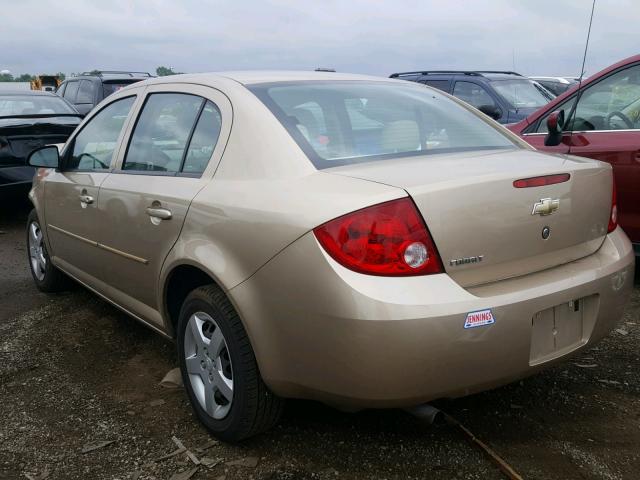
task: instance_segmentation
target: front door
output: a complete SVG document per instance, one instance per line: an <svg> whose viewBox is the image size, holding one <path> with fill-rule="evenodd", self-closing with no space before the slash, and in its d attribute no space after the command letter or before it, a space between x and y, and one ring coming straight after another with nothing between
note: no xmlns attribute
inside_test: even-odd
<svg viewBox="0 0 640 480"><path fill-rule="evenodd" d="M632 241L640 244L640 130L620 132L611 131L603 132L596 131L574 133L571 141L570 154L593 158L610 163L613 168L617 191L617 199L619 222Z"/></svg>
<svg viewBox="0 0 640 480"><path fill-rule="evenodd" d="M620 70L584 90L578 101L575 111L569 153L609 162L613 167L617 189L617 199L620 224L634 243L640 243L640 65L635 65Z"/></svg>
<svg viewBox="0 0 640 480"><path fill-rule="evenodd" d="M221 111L215 102L200 95L178 91L174 92L156 91L151 87L132 132L120 166L102 184L98 206L102 220L99 241L100 246L111 254L109 262L105 262L105 281L116 290L111 293L115 301L147 320L159 322L157 297L158 281L163 263L178 237L192 200L208 181L201 177L207 168L217 143L222 123ZM188 91L199 90L194 86Z"/></svg>
<svg viewBox="0 0 640 480"><path fill-rule="evenodd" d="M100 111L83 126L81 131L70 140L62 153L61 166L59 170L49 172L45 186L45 214L48 238L54 263L80 280L92 283L95 278L99 277L100 263L97 258L97 240L99 220L97 216L97 210L100 186L109 174L113 157L126 121L135 100L135 95L111 103Z"/></svg>

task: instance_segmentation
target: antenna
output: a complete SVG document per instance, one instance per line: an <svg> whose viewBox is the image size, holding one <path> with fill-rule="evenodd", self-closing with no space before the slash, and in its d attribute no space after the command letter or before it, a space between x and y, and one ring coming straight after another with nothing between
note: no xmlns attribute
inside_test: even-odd
<svg viewBox="0 0 640 480"><path fill-rule="evenodd" d="M514 83L514 92L515 110L517 114L518 110L517 90L517 85L518 84ZM515 49L512 49L512 71L516 72L515 61Z"/></svg>
<svg viewBox="0 0 640 480"><path fill-rule="evenodd" d="M569 125L572 125L576 115L577 111L578 104L580 100L582 93L582 84L585 71L585 66L592 24L593 19L596 0L593 0L588 30L584 52L582 65L579 79L575 105L574 105L572 114L570 116L569 121ZM569 142L570 147L573 133L573 128L572 126L570 133Z"/></svg>

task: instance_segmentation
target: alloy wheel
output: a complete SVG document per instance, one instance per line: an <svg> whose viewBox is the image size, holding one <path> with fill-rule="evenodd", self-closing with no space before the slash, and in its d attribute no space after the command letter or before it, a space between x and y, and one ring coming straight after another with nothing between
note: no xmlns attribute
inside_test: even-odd
<svg viewBox="0 0 640 480"><path fill-rule="evenodd" d="M39 281L43 281L45 276L47 261L45 255L45 249L42 232L38 223L34 221L29 226L29 230L28 243L31 268L35 276Z"/></svg>
<svg viewBox="0 0 640 480"><path fill-rule="evenodd" d="M231 362L226 342L221 330L213 318L207 313L200 311L190 315L184 337L184 351L186 367L191 387L201 407L207 414L216 419L223 419L230 411L233 399L233 374Z"/></svg>

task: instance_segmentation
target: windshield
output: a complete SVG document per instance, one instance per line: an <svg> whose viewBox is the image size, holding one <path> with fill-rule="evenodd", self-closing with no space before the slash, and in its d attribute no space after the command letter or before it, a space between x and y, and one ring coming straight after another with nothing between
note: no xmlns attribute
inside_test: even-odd
<svg viewBox="0 0 640 480"><path fill-rule="evenodd" d="M65 101L58 97L45 95L8 95L4 96L0 95L0 117L23 115L32 115L71 114L78 114Z"/></svg>
<svg viewBox="0 0 640 480"><path fill-rule="evenodd" d="M307 81L255 85L250 88L274 114L300 146L318 169L380 159L468 150L515 148L515 144L495 127L472 112L443 95L425 86L399 83L350 81L336 82Z"/></svg>
<svg viewBox="0 0 640 480"><path fill-rule="evenodd" d="M537 108L545 105L554 98L551 94L530 80L525 79L495 80L490 83L498 93L510 104L515 108Z"/></svg>

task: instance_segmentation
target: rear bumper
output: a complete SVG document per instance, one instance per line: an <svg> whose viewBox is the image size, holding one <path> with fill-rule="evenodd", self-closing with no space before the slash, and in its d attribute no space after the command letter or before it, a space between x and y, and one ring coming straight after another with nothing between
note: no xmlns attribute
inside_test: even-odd
<svg viewBox="0 0 640 480"><path fill-rule="evenodd" d="M633 283L634 252L626 234L619 228L607 236L601 248L593 255L552 269L475 288L463 289L446 274L418 277L390 278L362 275L341 267L323 252L310 232L283 251L248 280L231 290L230 294L244 321L264 380L275 393L287 397L310 398L349 408L410 406L438 398L461 396L501 385L531 374L599 340L609 332L621 316ZM532 318L539 312L585 297L580 331L572 342L542 355L539 339L533 340ZM495 324L464 329L467 313L491 308Z"/></svg>

